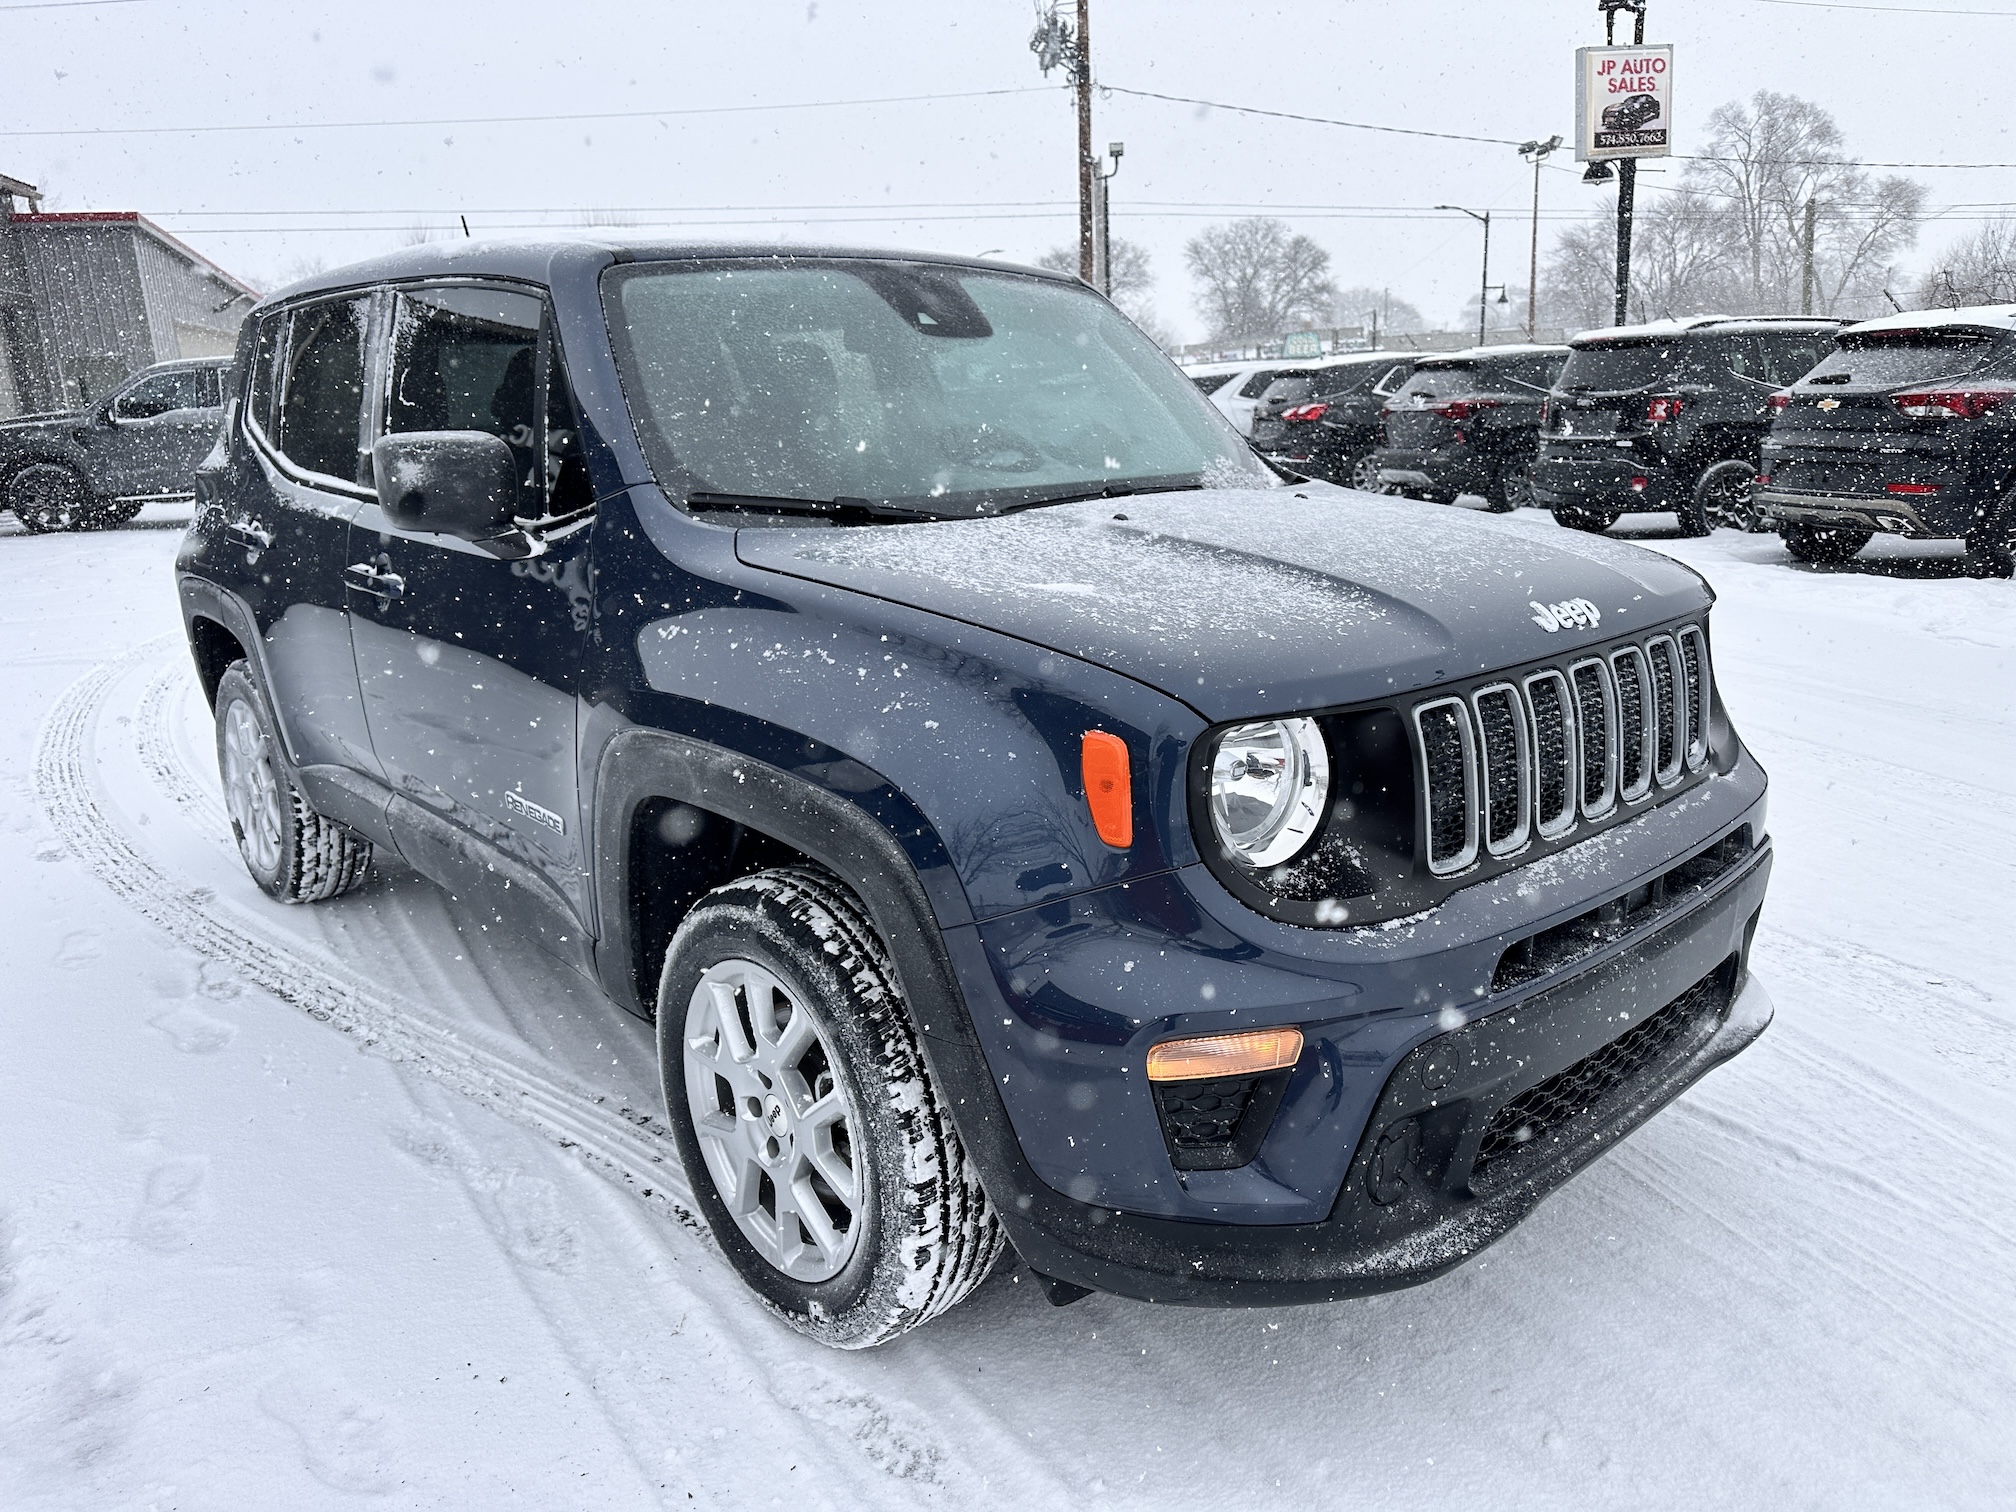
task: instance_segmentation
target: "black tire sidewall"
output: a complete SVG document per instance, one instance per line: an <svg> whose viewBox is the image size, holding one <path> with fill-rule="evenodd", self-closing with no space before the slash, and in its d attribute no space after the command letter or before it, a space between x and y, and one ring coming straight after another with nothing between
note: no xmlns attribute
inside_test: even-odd
<svg viewBox="0 0 2016 1512"><path fill-rule="evenodd" d="M1756 532L1754 507L1740 516L1733 516L1721 511L1711 512L1710 497L1724 479L1740 475L1747 480L1755 476L1754 465L1740 459L1725 459L1706 468L1697 479L1693 492L1693 515L1703 527L1701 533L1706 534L1717 522L1734 529ZM1687 512L1682 510L1683 529L1690 523Z"/></svg>
<svg viewBox="0 0 2016 1512"><path fill-rule="evenodd" d="M225 773L224 736L226 715L232 702L244 702L251 712L266 745L268 758L280 787L282 814L278 860L270 873L257 866L235 821L231 824L242 862L261 890L277 900L292 902L287 881L299 873L299 828L292 811L293 789L280 749L275 724L265 698L243 659L231 664L220 679L214 703L214 722L220 781Z"/></svg>
<svg viewBox="0 0 2016 1512"><path fill-rule="evenodd" d="M840 1325L894 1282L905 1232L902 1220L902 1169L889 1170L891 1141L907 1137L883 1089L864 1085L861 1068L884 1066L891 1048L855 1004L855 992L836 959L778 896L732 883L695 907L674 938L662 973L657 1008L661 1076L670 1124L695 1198L721 1249L743 1279L767 1304L800 1325L824 1316ZM853 1145L863 1165L861 1231L855 1251L840 1274L825 1282L803 1283L776 1270L744 1236L715 1186L695 1129L686 1083L683 1039L687 1005L705 970L726 958L748 959L777 975L799 998L833 1047L832 1070L850 1102L857 1125Z"/></svg>
<svg viewBox="0 0 2016 1512"><path fill-rule="evenodd" d="M74 467L62 462L33 461L18 469L8 480L3 503L27 531L38 534L85 529L92 523L99 507L99 501L87 481ZM67 518L56 520L42 512L24 508L25 501L20 491L26 487L32 475L51 471L65 475L75 490L75 501Z"/></svg>
<svg viewBox="0 0 2016 1512"><path fill-rule="evenodd" d="M1812 565L1841 565L1853 560L1873 536L1873 532L1857 528L1821 526L1799 523L1791 523L1781 527L1779 533L1789 554L1797 560Z"/></svg>

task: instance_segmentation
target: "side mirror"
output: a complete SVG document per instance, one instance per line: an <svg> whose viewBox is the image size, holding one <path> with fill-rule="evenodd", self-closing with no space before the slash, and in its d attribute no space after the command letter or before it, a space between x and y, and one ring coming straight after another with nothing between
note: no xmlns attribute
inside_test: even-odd
<svg viewBox="0 0 2016 1512"><path fill-rule="evenodd" d="M372 455L375 489L384 512L401 528L479 541L499 534L510 526L519 493L516 462L508 445L498 436L479 431L434 431L386 435L375 444Z"/></svg>

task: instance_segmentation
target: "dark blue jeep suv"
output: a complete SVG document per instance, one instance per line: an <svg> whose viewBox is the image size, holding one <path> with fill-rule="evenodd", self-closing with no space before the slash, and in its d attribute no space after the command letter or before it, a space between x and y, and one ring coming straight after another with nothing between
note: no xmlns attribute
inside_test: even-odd
<svg viewBox="0 0 2016 1512"><path fill-rule="evenodd" d="M314 278L252 312L177 574L194 660L213 705L230 821L253 879L280 901L327 900L358 884L381 847L584 970L658 1029L666 1107L697 1201L728 1261L792 1325L838 1346L880 1342L958 1302L1011 1246L1059 1303L1095 1290L1176 1303L1249 1305L1339 1298L1426 1281L1494 1242L1551 1190L1764 1028L1770 1008L1745 967L1770 868L1763 773L1730 727L1711 674L1708 588L1671 559L1601 539L1535 542L1470 515L1283 480L1108 302L1069 279L994 263L808 248L601 246L427 247Z"/></svg>

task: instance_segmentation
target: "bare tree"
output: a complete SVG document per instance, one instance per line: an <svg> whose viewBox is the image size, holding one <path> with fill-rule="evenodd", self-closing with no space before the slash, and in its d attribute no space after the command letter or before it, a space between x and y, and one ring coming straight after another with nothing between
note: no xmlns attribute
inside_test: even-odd
<svg viewBox="0 0 2016 1512"><path fill-rule="evenodd" d="M1210 329L1212 341L1242 341L1267 338L1326 321L1337 293L1328 276L1329 255L1312 240L1274 218L1252 217L1207 228L1185 245L1186 265L1199 286L1198 307Z"/></svg>
<svg viewBox="0 0 2016 1512"><path fill-rule="evenodd" d="M1109 241L1111 297L1115 305L1158 345L1169 348L1174 346L1174 338L1155 313L1152 296L1155 282L1151 269L1151 255L1139 243L1113 236ZM1075 244L1048 249L1037 261L1038 266L1075 277L1079 269L1079 252Z"/></svg>
<svg viewBox="0 0 2016 1512"><path fill-rule="evenodd" d="M1914 303L1922 307L2016 303L2016 221L2006 218L1986 223L1980 229L1948 250L1918 285Z"/></svg>
<svg viewBox="0 0 2016 1512"><path fill-rule="evenodd" d="M1797 314L1809 304L1816 314L1877 313L1888 308L1881 291L1895 278L1895 258L1915 241L1925 199L1924 187L1903 177L1874 178L1845 154L1839 128L1823 108L1793 96L1761 90L1747 102L1729 102L1708 117L1709 139L1701 156L1688 160L1677 186L1641 197L1633 242L1632 319L1655 318L1711 311L1739 314ZM1614 274L1614 206L1613 202L1558 238L1543 287L1552 313L1568 326L1609 323ZM1811 285L1807 283L1808 222L1811 227Z"/></svg>
<svg viewBox="0 0 2016 1512"><path fill-rule="evenodd" d="M1427 324L1419 309L1406 300L1394 297L1388 289L1365 286L1353 286L1339 290L1334 297L1331 322L1340 326L1368 325L1374 317L1382 331L1413 332L1427 329Z"/></svg>

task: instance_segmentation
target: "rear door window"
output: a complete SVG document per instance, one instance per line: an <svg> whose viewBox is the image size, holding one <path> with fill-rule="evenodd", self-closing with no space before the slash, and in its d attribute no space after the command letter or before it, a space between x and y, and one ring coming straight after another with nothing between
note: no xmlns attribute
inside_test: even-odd
<svg viewBox="0 0 2016 1512"><path fill-rule="evenodd" d="M1840 348L1823 358L1805 378L1806 383L1882 388L1962 377L1973 373L2007 345L2007 339L1986 332L1936 330L1843 338Z"/></svg>
<svg viewBox="0 0 2016 1512"><path fill-rule="evenodd" d="M365 387L364 346L371 304L368 296L306 306L293 311L284 363L275 444L291 463L302 470L355 485L362 480L360 441Z"/></svg>
<svg viewBox="0 0 2016 1512"><path fill-rule="evenodd" d="M273 407L276 388L277 354L284 342L287 318L283 312L265 317L260 323L254 340L246 401L246 417L251 426L263 436L269 437L274 433Z"/></svg>
<svg viewBox="0 0 2016 1512"><path fill-rule="evenodd" d="M1617 392L1648 388L1672 383L1678 366L1677 342L1635 342L1576 348L1570 353L1558 383L1569 392Z"/></svg>

